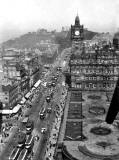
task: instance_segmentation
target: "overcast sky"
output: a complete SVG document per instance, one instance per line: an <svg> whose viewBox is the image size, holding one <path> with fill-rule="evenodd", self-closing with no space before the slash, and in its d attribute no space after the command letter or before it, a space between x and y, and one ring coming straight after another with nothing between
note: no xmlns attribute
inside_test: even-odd
<svg viewBox="0 0 119 160"><path fill-rule="evenodd" d="M119 28L119 0L0 0L0 42L27 32L30 31L35 31L39 28L47 28L48 30L55 29L60 30L62 26L69 26L72 24L74 24L74 20L77 13L78 12L80 19L82 25L90 30L94 31L103 32L113 32L117 31L117 28Z"/></svg>

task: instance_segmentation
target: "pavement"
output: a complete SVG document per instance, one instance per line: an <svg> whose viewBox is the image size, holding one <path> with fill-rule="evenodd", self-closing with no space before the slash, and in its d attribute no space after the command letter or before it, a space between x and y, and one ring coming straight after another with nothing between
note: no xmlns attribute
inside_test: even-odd
<svg viewBox="0 0 119 160"><path fill-rule="evenodd" d="M69 92L67 96L67 98L64 110L63 121L61 125L60 133L59 134L58 143L62 143L64 138L66 126L66 123L68 114L69 102L71 93Z"/></svg>

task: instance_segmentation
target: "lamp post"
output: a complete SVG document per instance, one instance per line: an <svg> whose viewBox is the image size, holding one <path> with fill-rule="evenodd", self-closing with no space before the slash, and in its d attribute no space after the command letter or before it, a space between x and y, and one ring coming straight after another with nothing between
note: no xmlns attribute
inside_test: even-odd
<svg viewBox="0 0 119 160"><path fill-rule="evenodd" d="M2 114L0 114L0 132L1 134L2 122ZM0 110L4 109L3 108L3 104L0 100Z"/></svg>

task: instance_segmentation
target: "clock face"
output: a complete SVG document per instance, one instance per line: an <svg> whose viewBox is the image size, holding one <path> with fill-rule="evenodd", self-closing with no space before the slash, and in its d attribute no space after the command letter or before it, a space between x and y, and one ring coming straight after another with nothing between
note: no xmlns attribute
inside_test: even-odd
<svg viewBox="0 0 119 160"><path fill-rule="evenodd" d="M75 31L75 35L78 36L80 34L79 31Z"/></svg>

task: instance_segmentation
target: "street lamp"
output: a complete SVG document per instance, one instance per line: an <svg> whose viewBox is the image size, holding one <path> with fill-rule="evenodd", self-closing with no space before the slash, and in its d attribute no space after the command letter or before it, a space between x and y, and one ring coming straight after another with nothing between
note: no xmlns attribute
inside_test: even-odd
<svg viewBox="0 0 119 160"><path fill-rule="evenodd" d="M1 134L2 122L2 114L0 114L0 132ZM3 108L3 104L0 100L0 110L4 109Z"/></svg>

